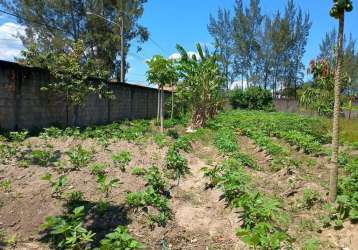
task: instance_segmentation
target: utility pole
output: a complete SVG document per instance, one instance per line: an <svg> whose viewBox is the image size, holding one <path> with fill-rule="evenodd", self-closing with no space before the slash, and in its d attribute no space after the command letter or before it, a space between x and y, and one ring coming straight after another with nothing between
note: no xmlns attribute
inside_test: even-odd
<svg viewBox="0 0 358 250"><path fill-rule="evenodd" d="M119 19L120 23L121 41L121 72L120 79L121 83L124 83L125 81L125 63L124 46L124 21L123 14Z"/></svg>

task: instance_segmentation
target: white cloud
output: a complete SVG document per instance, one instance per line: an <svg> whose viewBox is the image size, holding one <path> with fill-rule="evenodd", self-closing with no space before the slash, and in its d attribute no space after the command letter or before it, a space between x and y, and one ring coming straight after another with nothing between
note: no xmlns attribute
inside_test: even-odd
<svg viewBox="0 0 358 250"><path fill-rule="evenodd" d="M179 60L181 57L182 56L178 53L174 53L168 57L170 58L168 59L175 60ZM199 54L196 52L191 51L187 52L187 53L190 59L191 57L192 59L193 54L194 55L198 58L200 58Z"/></svg>
<svg viewBox="0 0 358 250"><path fill-rule="evenodd" d="M0 59L2 60L6 60L13 61L15 56L16 57L20 56L20 53L24 48L21 41L18 36L20 35L24 35L25 31L25 27L21 25L11 22L7 22L0 25Z"/></svg>

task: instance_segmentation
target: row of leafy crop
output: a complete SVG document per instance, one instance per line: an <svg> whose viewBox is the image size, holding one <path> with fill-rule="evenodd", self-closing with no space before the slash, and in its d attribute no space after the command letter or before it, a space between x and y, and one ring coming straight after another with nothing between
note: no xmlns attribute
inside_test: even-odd
<svg viewBox="0 0 358 250"><path fill-rule="evenodd" d="M319 154L323 151L321 143L328 143L330 138L327 134L327 129L319 118L315 118L297 115L298 114L278 113L272 112L272 113L257 111L236 111L238 110L221 114L216 120L223 124L230 124L242 130L257 133L262 137L265 135L268 137L274 136L285 140L290 144L295 146L299 149L303 149L305 153L315 154Z"/></svg>
<svg viewBox="0 0 358 250"><path fill-rule="evenodd" d="M66 175L62 175L55 179L51 174L46 174L42 179L48 181L51 187L54 198L63 199L67 199L67 212L62 216L52 216L48 217L43 225L43 228L47 234L49 240L55 248L64 249L92 249L91 243L94 241L95 233L83 226L85 222L85 212L89 209L84 206L83 193L76 191L64 195L68 183L68 179ZM170 194L168 186L163 174L157 166L152 166L146 169L139 167L132 168L132 174L139 175L143 175L147 182L145 191L134 192L128 193L126 199L128 207L135 208L142 208L142 211L146 211L148 224L152 229L155 225L164 226L171 217L171 210L169 206L169 202ZM166 154L165 163L165 167L168 176L178 179L189 171L187 161L181 154L182 151L189 151L191 148L190 137L183 136L176 139L169 148ZM118 187L120 183L120 179L112 178L106 174L106 165L98 163L90 165L90 173L95 176L98 185L98 189L103 193L103 197L92 210L99 214L105 214L110 206L109 197L112 189ZM100 241L99 246L93 249L137 249L144 246L128 234L128 230L122 226L118 226L114 231L108 234ZM119 157L111 157L118 162L117 167L126 172L126 166L130 160L130 153Z"/></svg>
<svg viewBox="0 0 358 250"><path fill-rule="evenodd" d="M271 198L260 192L252 185L251 179L245 170L245 166L256 166L254 162L248 157L239 152L239 146L235 134L231 128L222 128L217 131L214 141L217 148L226 158L221 164L217 165L213 168L204 168L204 175L210 179L210 186L220 188L224 197L230 206L238 210L240 215L241 225L236 234L245 242L256 249L258 247L265 249L280 249L285 242L289 239L287 232L280 225L285 221L285 217L282 212L280 203L277 199Z"/></svg>
<svg viewBox="0 0 358 250"><path fill-rule="evenodd" d="M337 228L343 227L343 221L346 219L350 219L354 223L358 223L358 158L354 158L350 157L344 164L345 175L339 179L338 188L338 194L336 202L336 205L335 205L329 209L329 215L323 218L324 226L330 226L333 221L333 226Z"/></svg>

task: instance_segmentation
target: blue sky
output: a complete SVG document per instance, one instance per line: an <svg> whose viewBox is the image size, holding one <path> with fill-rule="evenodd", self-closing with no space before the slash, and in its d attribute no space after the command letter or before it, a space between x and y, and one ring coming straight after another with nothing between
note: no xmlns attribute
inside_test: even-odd
<svg viewBox="0 0 358 250"><path fill-rule="evenodd" d="M188 51L195 51L195 44L198 42L209 45L213 42L207 30L207 25L210 13L216 14L218 7L230 9L233 13L234 0L149 0L145 7L145 12L140 22L148 28L153 39L143 44L143 51L137 54L134 46L129 55L128 60L131 66L126 78L129 82L146 83L145 73L147 68L144 60L151 57L156 54L161 54L167 57L176 52L175 45L178 43L185 47ZM338 25L338 22L329 16L329 11L332 4L332 0L295 0L296 4L301 7L304 11L309 12L313 23L308 41L307 50L303 61L305 65L318 54L319 48L319 44L325 33ZM12 35L19 31L21 32L22 27L18 26L15 19L0 15L0 59L9 59L21 49L21 43L13 41ZM353 0L354 10L346 15L346 33L352 33L354 38L358 39L358 1ZM278 9L283 10L287 0L261 0L262 12L270 15ZM245 5L250 1L244 0Z"/></svg>

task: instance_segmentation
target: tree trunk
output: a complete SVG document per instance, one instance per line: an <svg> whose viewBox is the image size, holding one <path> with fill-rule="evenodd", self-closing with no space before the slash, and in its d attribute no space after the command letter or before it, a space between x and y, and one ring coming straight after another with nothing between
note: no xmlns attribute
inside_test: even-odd
<svg viewBox="0 0 358 250"><path fill-rule="evenodd" d="M163 85L161 88L160 108L160 130L163 134L164 130L164 119L163 102L164 96Z"/></svg>
<svg viewBox="0 0 358 250"><path fill-rule="evenodd" d="M343 62L343 46L344 24L344 12L339 19L339 26L338 43L336 53L336 61L335 80L334 99L335 97L334 103L333 120L332 143L332 153L330 175L330 186L329 199L331 203L335 202L337 194L338 167L337 161L339 152L339 125L340 103L341 81L341 70Z"/></svg>
<svg viewBox="0 0 358 250"><path fill-rule="evenodd" d="M156 120L158 124L159 123L160 113L160 98L161 94L159 84L158 86L158 90L157 88L158 93L158 97L157 110L157 116Z"/></svg>
<svg viewBox="0 0 358 250"><path fill-rule="evenodd" d="M172 84L172 94L171 99L172 97L171 103L172 101L171 106L171 119L173 119L174 109L174 92L173 88L174 89Z"/></svg>

